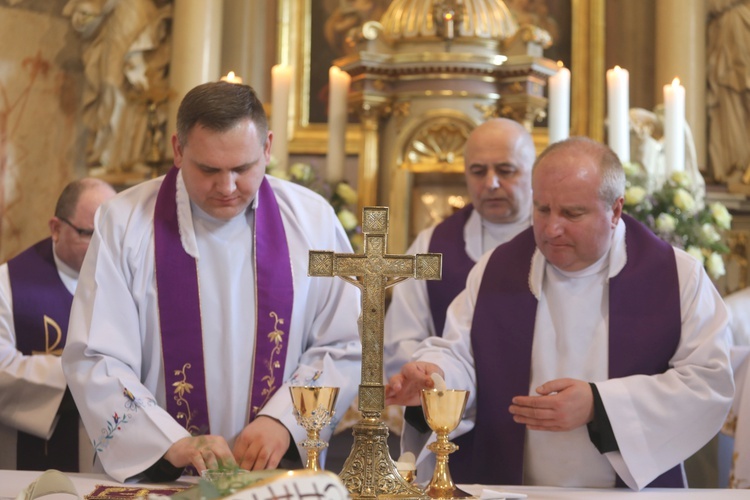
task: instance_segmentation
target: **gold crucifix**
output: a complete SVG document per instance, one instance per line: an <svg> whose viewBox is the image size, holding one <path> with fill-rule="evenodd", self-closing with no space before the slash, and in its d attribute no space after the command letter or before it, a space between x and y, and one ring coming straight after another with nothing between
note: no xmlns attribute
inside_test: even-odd
<svg viewBox="0 0 750 500"><path fill-rule="evenodd" d="M409 278L441 280L442 255L433 253L410 255L390 255L386 253L389 222L389 209L385 207L364 207L363 214L364 254L338 254L328 251L310 251L308 276L327 277L337 276L358 287L362 293L362 360L361 383L359 387L359 409L362 414L362 420L354 426L354 444L340 476L353 498L358 499L384 497L391 499L426 499L424 492L403 480L394 465L389 453L387 443L388 430L380 415L385 407L385 394L383 364L385 297L385 289Z"/></svg>

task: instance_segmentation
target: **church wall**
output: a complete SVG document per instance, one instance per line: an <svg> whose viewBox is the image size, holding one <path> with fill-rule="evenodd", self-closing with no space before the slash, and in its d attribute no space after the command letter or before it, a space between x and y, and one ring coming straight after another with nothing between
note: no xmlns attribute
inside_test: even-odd
<svg viewBox="0 0 750 500"><path fill-rule="evenodd" d="M80 44L71 32L69 20L61 15L66 0L25 1L21 0L0 0L0 261L5 261L26 247L49 234L47 223L53 212L57 197L66 183L86 173L74 167L82 149L80 142L79 107L82 84L82 71L80 61Z"/></svg>

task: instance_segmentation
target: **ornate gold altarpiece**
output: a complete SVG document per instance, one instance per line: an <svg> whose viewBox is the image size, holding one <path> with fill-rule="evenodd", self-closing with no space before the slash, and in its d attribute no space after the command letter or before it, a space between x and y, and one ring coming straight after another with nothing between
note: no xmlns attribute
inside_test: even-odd
<svg viewBox="0 0 750 500"><path fill-rule="evenodd" d="M361 206L384 204L400 215L391 232L391 245L398 251L406 249L409 238L410 203L414 176L425 172L450 173L463 172L463 147L470 130L490 117L503 116L515 119L531 130L536 119L547 108L544 90L548 77L556 72L556 63L542 57L542 47L548 40L548 33L531 26L518 27L504 3L493 0L435 1L419 0L394 0L380 22L367 22L352 42L357 49L353 55L338 59L334 62L352 76L349 104L359 117L362 133L359 158L358 188ZM454 28L448 31L445 14L449 11Z"/></svg>

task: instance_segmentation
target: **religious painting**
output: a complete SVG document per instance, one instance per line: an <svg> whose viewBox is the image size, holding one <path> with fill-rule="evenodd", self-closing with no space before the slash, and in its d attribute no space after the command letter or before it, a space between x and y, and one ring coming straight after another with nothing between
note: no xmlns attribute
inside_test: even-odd
<svg viewBox="0 0 750 500"><path fill-rule="evenodd" d="M292 66L294 78L290 117L294 121L289 144L290 153L307 153L320 154L325 153L327 145L328 70L335 59L348 55L352 49L344 43L347 36L358 29L367 21L381 19L392 0L280 0L279 6L281 19L279 47L280 62ZM359 140L359 129L353 123L348 127L346 137L346 150L349 154L358 152Z"/></svg>

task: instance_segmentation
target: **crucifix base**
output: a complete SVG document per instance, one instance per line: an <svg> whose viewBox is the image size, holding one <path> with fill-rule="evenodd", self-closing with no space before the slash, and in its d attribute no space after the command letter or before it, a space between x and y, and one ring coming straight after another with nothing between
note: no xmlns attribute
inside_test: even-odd
<svg viewBox="0 0 750 500"><path fill-rule="evenodd" d="M363 412L363 417L358 424L353 425L354 443L350 454L345 463L342 471L339 475L342 481L348 490L352 499L377 499L424 500L430 499L422 489L405 481L398 471L390 456L387 440L389 433L387 426L381 419L378 412Z"/></svg>

